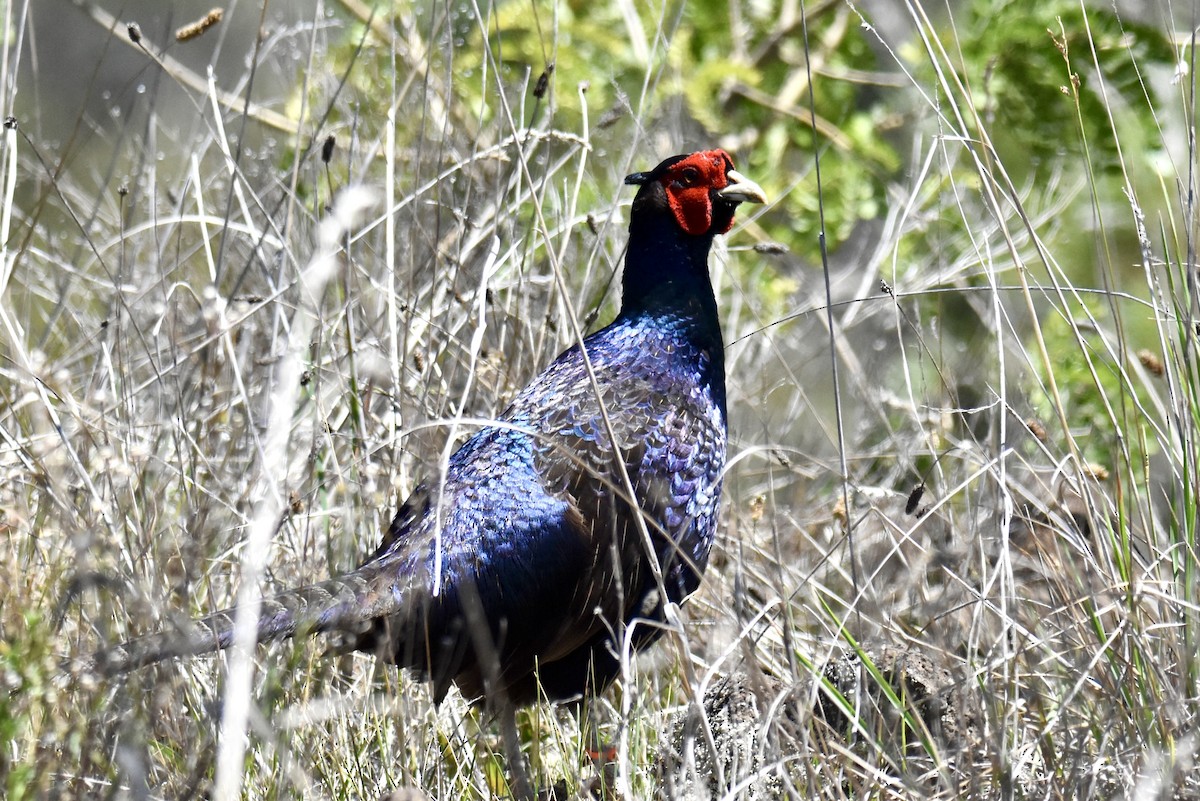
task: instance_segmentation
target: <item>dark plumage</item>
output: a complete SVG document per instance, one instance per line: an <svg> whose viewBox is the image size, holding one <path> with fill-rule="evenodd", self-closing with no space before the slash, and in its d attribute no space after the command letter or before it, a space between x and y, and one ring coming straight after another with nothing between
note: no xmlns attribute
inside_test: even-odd
<svg viewBox="0 0 1200 801"><path fill-rule="evenodd" d="M620 315L583 342L596 380L593 386L579 345L569 348L523 390L492 426L481 429L453 454L442 480L419 484L399 510L378 549L355 572L265 600L258 628L259 642L319 631L338 632L348 644L429 676L439 700L454 682L468 698L524 704L537 700L540 687L551 700L600 690L618 674L621 639L635 619L662 620L661 589L672 602L680 602L697 588L708 558L715 530L726 449L726 407L723 343L706 261L714 236L730 229L738 202L764 202L760 188L734 171L728 154L715 150L667 159L650 172L628 176L626 183L640 185L632 209ZM152 635L98 654L97 665L107 671L126 670L174 655L220 649L232 643L232 612L205 617L186 635ZM639 649L657 640L661 627L639 623L632 629L632 644Z"/></svg>

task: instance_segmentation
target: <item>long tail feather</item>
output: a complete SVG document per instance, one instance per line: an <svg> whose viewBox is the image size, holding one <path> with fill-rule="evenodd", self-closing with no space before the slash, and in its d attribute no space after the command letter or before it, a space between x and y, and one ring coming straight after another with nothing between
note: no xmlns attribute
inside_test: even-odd
<svg viewBox="0 0 1200 801"><path fill-rule="evenodd" d="M347 575L282 593L263 600L257 626L256 641L262 643L301 635L335 631L352 635L364 632L375 620L398 613L401 593L392 588L380 587L380 571L369 565ZM101 674L114 675L174 657L212 652L229 647L234 639L236 608L230 608L192 622L182 631L151 634L98 652L93 658L92 667Z"/></svg>

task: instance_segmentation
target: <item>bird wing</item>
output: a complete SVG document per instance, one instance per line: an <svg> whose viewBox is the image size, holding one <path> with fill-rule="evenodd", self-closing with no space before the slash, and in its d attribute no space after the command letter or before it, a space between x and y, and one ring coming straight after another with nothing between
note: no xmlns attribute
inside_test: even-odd
<svg viewBox="0 0 1200 801"><path fill-rule="evenodd" d="M478 691L489 671L503 665L518 673L529 673L538 659L552 659L577 647L588 634L578 631L577 620L593 601L587 574L598 569L597 545L573 494L548 483L537 454L553 448L533 432L514 426L484 428L453 453L442 480L419 486L401 508L380 549L360 569L373 571L369 598L404 596L404 603L373 602L374 608L391 610L352 644L358 649L378 651L396 663L423 671L435 682L435 694L440 695L453 679Z"/></svg>

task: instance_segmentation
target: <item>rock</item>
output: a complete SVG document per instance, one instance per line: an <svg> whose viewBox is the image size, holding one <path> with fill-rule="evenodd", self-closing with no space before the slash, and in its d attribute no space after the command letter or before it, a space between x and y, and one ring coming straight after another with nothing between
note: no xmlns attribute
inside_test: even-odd
<svg viewBox="0 0 1200 801"><path fill-rule="evenodd" d="M927 731L940 748L959 750L975 744L978 738L980 711L970 686L925 654L885 645L864 652L872 665L903 704L899 709L856 653L848 653L828 665L824 672L825 679L852 706L858 697L859 724L870 731L884 734L897 742L918 742ZM849 731L849 722L839 704L826 692L819 692L813 716L821 718L833 729L845 733ZM905 723L905 712L926 731L917 731Z"/></svg>
<svg viewBox="0 0 1200 801"><path fill-rule="evenodd" d="M767 677L761 677L754 688L746 674L737 673L716 680L704 693L701 711L693 708L680 713L672 720L667 742L660 754L658 769L659 783L658 797L664 799L692 799L719 798L728 794L747 801L778 798L782 793L782 781L773 767L779 762L768 757L773 751L766 737L769 727L767 708L781 691L780 684Z"/></svg>

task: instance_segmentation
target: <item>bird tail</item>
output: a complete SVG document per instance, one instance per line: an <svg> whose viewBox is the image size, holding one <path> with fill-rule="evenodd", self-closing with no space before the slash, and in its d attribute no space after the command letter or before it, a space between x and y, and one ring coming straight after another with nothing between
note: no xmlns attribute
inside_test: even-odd
<svg viewBox="0 0 1200 801"><path fill-rule="evenodd" d="M379 572L374 565L367 565L351 573L319 583L283 592L262 600L255 638L258 643L280 640L300 635L334 631L344 632L352 638L370 628L374 621L395 613L400 607L399 591L380 591L378 584ZM214 652L231 646L235 638L237 607L194 620L180 631L150 634L100 651L92 657L92 667L102 674L113 675L129 671L170 658Z"/></svg>

